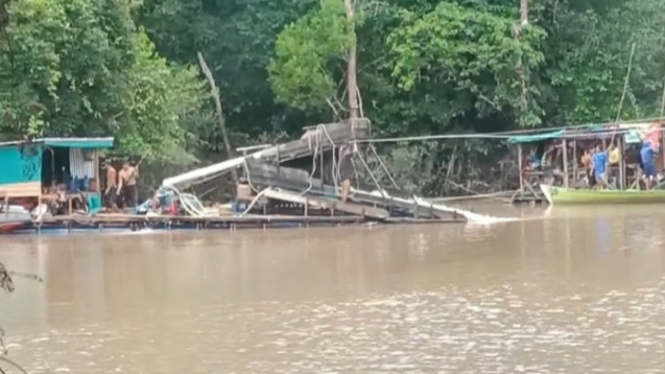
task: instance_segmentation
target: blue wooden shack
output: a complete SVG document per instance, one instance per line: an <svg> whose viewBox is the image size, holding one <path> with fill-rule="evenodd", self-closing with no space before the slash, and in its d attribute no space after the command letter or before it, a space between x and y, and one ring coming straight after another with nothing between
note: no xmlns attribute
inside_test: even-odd
<svg viewBox="0 0 665 374"><path fill-rule="evenodd" d="M100 182L99 150L113 147L114 138L44 138L25 141L0 142L0 197L13 198L36 197L40 199L51 193L58 186L67 185L74 178L85 180L91 191L99 192Z"/></svg>

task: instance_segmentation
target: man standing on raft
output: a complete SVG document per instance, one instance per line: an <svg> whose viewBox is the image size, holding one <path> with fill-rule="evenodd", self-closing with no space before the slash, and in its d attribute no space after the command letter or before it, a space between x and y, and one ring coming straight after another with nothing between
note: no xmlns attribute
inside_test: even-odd
<svg viewBox="0 0 665 374"><path fill-rule="evenodd" d="M139 176L138 165L132 166L128 161L124 161L121 169L119 173L119 185L117 189L118 195L122 196L124 208L135 208L138 203L138 190L137 181Z"/></svg>
<svg viewBox="0 0 665 374"><path fill-rule="evenodd" d="M339 151L340 159L338 166L338 174L341 185L342 190L341 197L343 203L347 202L350 192L352 181L355 177L355 170L352 162L352 158L354 154L354 144L351 144L340 147Z"/></svg>
<svg viewBox="0 0 665 374"><path fill-rule="evenodd" d="M651 124L647 130L647 131L642 134L643 145L640 153L643 169L643 175L648 189L652 188L654 184L658 182L656 162L655 159L660 146L661 124L658 122Z"/></svg>

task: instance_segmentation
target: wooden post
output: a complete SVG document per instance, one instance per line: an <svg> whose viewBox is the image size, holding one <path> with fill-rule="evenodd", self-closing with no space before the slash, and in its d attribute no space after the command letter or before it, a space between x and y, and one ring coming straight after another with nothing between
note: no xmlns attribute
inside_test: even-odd
<svg viewBox="0 0 665 374"><path fill-rule="evenodd" d="M10 194L6 193L4 195L4 207L7 219L8 221L9 217L9 195Z"/></svg>
<svg viewBox="0 0 665 374"><path fill-rule="evenodd" d="M573 184L577 186L578 171L577 144L576 140L572 140L573 150L573 161L572 159L573 165Z"/></svg>
<svg viewBox="0 0 665 374"><path fill-rule="evenodd" d="M624 154L623 149L624 151L624 145L623 136L618 136L616 146L618 147L619 153L619 183L618 187L620 191L625 189L625 169Z"/></svg>
<svg viewBox="0 0 665 374"><path fill-rule="evenodd" d="M660 154L662 155L664 172L665 172L665 153L662 152L665 152L665 143L664 145L662 134L660 137Z"/></svg>
<svg viewBox="0 0 665 374"><path fill-rule="evenodd" d="M569 176L568 159L567 146L568 144L566 139L562 139L563 151L563 158L564 178L564 187L568 188L569 186Z"/></svg>
<svg viewBox="0 0 665 374"><path fill-rule="evenodd" d="M247 179L248 177L247 173L246 168L243 168L240 175ZM247 155L247 150L245 149L243 149L242 152L243 157L246 157Z"/></svg>
<svg viewBox="0 0 665 374"><path fill-rule="evenodd" d="M96 176L95 174L96 186L96 192L99 194L101 191L101 178L99 166L99 152L98 150L94 150L95 170Z"/></svg>
<svg viewBox="0 0 665 374"><path fill-rule="evenodd" d="M359 93L357 85L357 50L356 41L354 40L348 51L347 74L347 93L349 105L349 118L353 120L359 117L359 106L358 95ZM355 28L355 12L353 0L344 0L346 14L347 20L351 26Z"/></svg>
<svg viewBox="0 0 665 374"><path fill-rule="evenodd" d="M276 147L276 160L277 176L279 177L281 174L281 162L280 147L278 144Z"/></svg>
<svg viewBox="0 0 665 374"><path fill-rule="evenodd" d="M518 144L518 158L519 178L520 190L520 194L523 194L524 190L524 183L522 171L523 169L523 153L522 144Z"/></svg>
<svg viewBox="0 0 665 374"><path fill-rule="evenodd" d="M325 180L324 163L324 155L323 146L320 142L320 156L319 154L320 162L320 188L323 189L325 184ZM334 146L332 146L330 151L334 152Z"/></svg>

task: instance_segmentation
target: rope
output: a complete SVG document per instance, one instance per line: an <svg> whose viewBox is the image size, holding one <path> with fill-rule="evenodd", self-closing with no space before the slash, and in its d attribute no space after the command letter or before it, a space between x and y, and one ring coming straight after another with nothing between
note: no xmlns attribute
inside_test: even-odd
<svg viewBox="0 0 665 374"><path fill-rule="evenodd" d="M539 134L561 130L579 130L593 126L611 125L616 123L601 123L599 124L590 124L566 126L551 127L535 129L523 129L488 133L468 134L447 134L431 135L415 136L399 137L376 139L367 139L357 140L358 143L381 143L396 142L415 141L445 139L508 139L515 136L529 134ZM628 125L648 122L663 121L665 117L658 117L650 118L627 121L623 121L622 124ZM565 137L588 137L588 133L584 134L566 134ZM604 132L598 132L594 131L593 134L598 135L604 134ZM626 129L622 131L629 132L634 129ZM612 133L617 130L607 130L608 133Z"/></svg>
<svg viewBox="0 0 665 374"><path fill-rule="evenodd" d="M308 180L309 184L306 190L299 195L302 196L306 194L312 189L313 185L313 178L317 168L316 169L317 160L317 156L319 152L319 148L322 147L320 140L321 136L321 132L317 131L315 139L316 140L315 145L314 152L312 158L312 170L309 176ZM312 137L308 136L308 141L309 149L312 150L311 138ZM323 169L321 174L323 178ZM334 144L333 146L333 153L334 151Z"/></svg>
<svg viewBox="0 0 665 374"><path fill-rule="evenodd" d="M360 152L356 152L356 153L364 166L375 185L377 189L383 198L387 198L387 197L384 191L381 187L378 181L375 177L368 165L365 161Z"/></svg>
<svg viewBox="0 0 665 374"><path fill-rule="evenodd" d="M615 122L618 122L621 114L622 107L625 97L629 84L630 75L631 73L634 54L635 53L636 43L633 43L630 55L629 62L622 92L618 108Z"/></svg>
<svg viewBox="0 0 665 374"><path fill-rule="evenodd" d="M271 188L267 188L263 190L259 192L258 192L254 199L252 200L245 210L241 214L241 216L245 216L254 206L258 200Z"/></svg>
<svg viewBox="0 0 665 374"><path fill-rule="evenodd" d="M165 190L169 190L178 198L180 202L180 206L185 212L191 216L196 217L205 217L214 216L216 212L213 212L203 206L203 205L197 197L191 194L185 193L181 193L178 189L173 186L165 185L160 188L161 191Z"/></svg>
<svg viewBox="0 0 665 374"><path fill-rule="evenodd" d="M336 158L335 149L337 146L328 132L327 128L323 125L318 125L317 128L320 128L326 136L331 144L332 162L332 177L335 188L338 188L338 181L337 176L339 173L339 167Z"/></svg>
<svg viewBox="0 0 665 374"><path fill-rule="evenodd" d="M393 185L396 189L400 189L400 188L392 176L387 167L384 163L381 158L376 151L374 146L371 143L369 147L373 153L375 157L376 157L384 171Z"/></svg>
<svg viewBox="0 0 665 374"><path fill-rule="evenodd" d="M367 139L357 140L358 143L377 143L396 142L419 141L427 140L446 139L508 139L514 136L513 135L509 135L491 134L451 134L433 135L415 136L391 138L375 139Z"/></svg>
<svg viewBox="0 0 665 374"><path fill-rule="evenodd" d="M488 133L484 134L447 134L393 138L373 139L367 139L357 140L358 143L378 143L399 142L418 141L444 139L509 139L514 137L515 135L511 133ZM579 133L565 134L557 139L570 139L587 138L599 136L617 134L615 135L627 134L636 130L633 128L621 129L623 130L612 129L597 131L591 131ZM544 133L552 130L551 128L539 130ZM660 132L665 132L665 128L661 128Z"/></svg>

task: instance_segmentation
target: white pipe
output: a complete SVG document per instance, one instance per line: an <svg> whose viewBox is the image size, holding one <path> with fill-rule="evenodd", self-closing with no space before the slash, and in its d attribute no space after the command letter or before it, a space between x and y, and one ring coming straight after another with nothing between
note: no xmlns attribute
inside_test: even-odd
<svg viewBox="0 0 665 374"><path fill-rule="evenodd" d="M210 175L228 171L243 164L245 157L241 157L229 160L202 168L193 170L183 174L165 179L162 184L164 186L173 186L178 184L195 180Z"/></svg>
<svg viewBox="0 0 665 374"><path fill-rule="evenodd" d="M180 175L164 179L161 186L175 186L175 185L193 181L214 174L222 174L228 172L234 168L240 167L245 163L245 159L251 157L255 159L260 159L262 156L264 151L259 151L246 156L244 156L228 160L202 168L196 169Z"/></svg>
<svg viewBox="0 0 665 374"><path fill-rule="evenodd" d="M255 159L259 159L263 157L277 155L280 145L276 145L253 153L248 155L228 160L202 168L193 170L183 174L165 179L162 183L163 186L173 186L179 184L193 181L210 175L225 173L244 164L246 158L252 157ZM320 136L320 132L325 133L334 149L334 143L327 130L324 125L318 125L316 131L306 132L303 138L306 137ZM245 147L246 150L252 147Z"/></svg>

